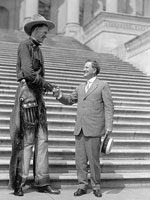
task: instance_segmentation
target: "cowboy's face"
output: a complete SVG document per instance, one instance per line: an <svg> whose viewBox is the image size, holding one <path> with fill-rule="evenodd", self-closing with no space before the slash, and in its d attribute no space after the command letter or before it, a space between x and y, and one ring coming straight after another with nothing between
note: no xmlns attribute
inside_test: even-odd
<svg viewBox="0 0 150 200"><path fill-rule="evenodd" d="M84 78L85 78L89 80L90 79L95 76L96 69L92 67L92 63L90 62L86 62L83 68L84 76L83 74Z"/></svg>
<svg viewBox="0 0 150 200"><path fill-rule="evenodd" d="M39 43L43 43L44 40L47 36L48 31L48 27L47 26L43 26L41 27L37 27L35 30L35 38Z"/></svg>

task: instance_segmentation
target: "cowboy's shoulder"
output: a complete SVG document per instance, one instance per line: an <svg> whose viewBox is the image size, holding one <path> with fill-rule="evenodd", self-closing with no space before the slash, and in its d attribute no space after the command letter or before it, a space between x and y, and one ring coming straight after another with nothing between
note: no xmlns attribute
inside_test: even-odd
<svg viewBox="0 0 150 200"><path fill-rule="evenodd" d="M28 47L28 49L31 45L32 44L30 40L28 39L21 41L19 45L19 49L20 48Z"/></svg>

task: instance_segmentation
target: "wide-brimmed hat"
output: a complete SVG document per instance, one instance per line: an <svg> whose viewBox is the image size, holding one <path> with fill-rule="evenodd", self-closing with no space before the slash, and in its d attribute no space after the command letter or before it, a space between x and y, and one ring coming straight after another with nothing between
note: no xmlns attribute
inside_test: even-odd
<svg viewBox="0 0 150 200"><path fill-rule="evenodd" d="M38 14L36 14L32 16L30 20L30 21L27 22L24 26L24 31L29 35L31 35L31 30L33 26L43 24L47 26L49 30L53 29L55 26L55 25L52 21L48 20L47 20L42 16Z"/></svg>

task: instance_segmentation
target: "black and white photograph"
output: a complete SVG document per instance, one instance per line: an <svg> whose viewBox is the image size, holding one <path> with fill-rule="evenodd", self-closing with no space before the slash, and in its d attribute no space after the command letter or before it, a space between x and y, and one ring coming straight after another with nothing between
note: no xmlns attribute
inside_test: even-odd
<svg viewBox="0 0 150 200"><path fill-rule="evenodd" d="M7 200L94 200L98 199L105 200L150 200L150 0L0 0L0 200Z"/></svg>

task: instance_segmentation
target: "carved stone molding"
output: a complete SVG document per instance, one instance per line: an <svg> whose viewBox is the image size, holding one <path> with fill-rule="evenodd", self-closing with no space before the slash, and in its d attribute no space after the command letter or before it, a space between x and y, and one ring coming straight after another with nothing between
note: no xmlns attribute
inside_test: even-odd
<svg viewBox="0 0 150 200"><path fill-rule="evenodd" d="M133 20L133 22L122 22L110 21L106 21L105 24L106 28L107 27L117 28L116 29L117 32L117 29L130 30L143 31L141 32L148 30L150 27L150 25L135 24Z"/></svg>
<svg viewBox="0 0 150 200"><path fill-rule="evenodd" d="M126 34L129 35L137 36L137 35L141 34L149 29L150 29L150 18L131 16L112 13L102 12L94 18L85 26L84 25L84 30L85 34L87 37L86 41L91 40L92 37L96 36L102 32L107 32L120 33L126 35Z"/></svg>

